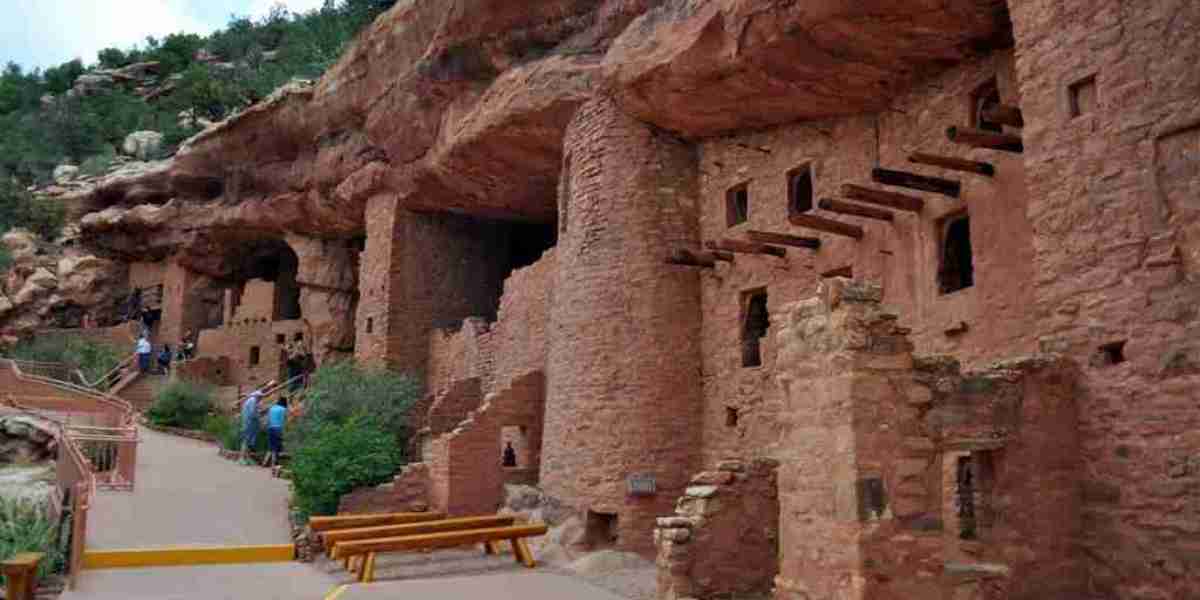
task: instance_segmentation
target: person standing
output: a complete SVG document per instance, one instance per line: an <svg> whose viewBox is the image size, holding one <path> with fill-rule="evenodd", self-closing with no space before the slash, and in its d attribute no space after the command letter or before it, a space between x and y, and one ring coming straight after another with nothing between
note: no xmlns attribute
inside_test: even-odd
<svg viewBox="0 0 1200 600"><path fill-rule="evenodd" d="M516 453L511 441L507 442L502 455L502 467L517 467L517 460Z"/></svg>
<svg viewBox="0 0 1200 600"><path fill-rule="evenodd" d="M144 334L137 339L135 347L135 352L137 356L139 371L144 374L149 373L151 366L151 362L152 346L146 335Z"/></svg>
<svg viewBox="0 0 1200 600"><path fill-rule="evenodd" d="M275 382L272 381L252 391L246 398L241 407L242 443L238 461L243 464L250 464L247 458L248 451L252 451L257 438L259 423L259 414L258 405L263 395L263 391Z"/></svg>
<svg viewBox="0 0 1200 600"><path fill-rule="evenodd" d="M283 449L283 429L286 421L288 401L286 397L282 397L267 411L267 428L269 451L263 465L268 467L278 465L280 455Z"/></svg>
<svg viewBox="0 0 1200 600"><path fill-rule="evenodd" d="M158 356L158 363L160 371L164 375L168 375L172 358L171 349L169 345L164 344Z"/></svg>

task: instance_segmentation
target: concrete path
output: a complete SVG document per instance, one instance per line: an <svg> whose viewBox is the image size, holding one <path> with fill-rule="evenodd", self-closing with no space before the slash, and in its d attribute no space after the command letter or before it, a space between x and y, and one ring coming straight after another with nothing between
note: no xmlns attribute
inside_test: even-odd
<svg viewBox="0 0 1200 600"><path fill-rule="evenodd" d="M272 478L266 469L244 466L220 458L215 447L211 444L159 433L143 428L140 433L142 442L138 448L135 492L99 492L89 514L88 549L148 548L166 546L287 544L291 542L287 519L288 482Z"/></svg>
<svg viewBox="0 0 1200 600"><path fill-rule="evenodd" d="M76 590L68 591L61 596L61 600L323 600L337 585L333 579L307 565L299 563L277 563L277 564L198 566L160 568L97 570L85 571Z"/></svg>
<svg viewBox="0 0 1200 600"><path fill-rule="evenodd" d="M367 600L404 598L450 600L622 600L625 599L575 578L539 570L524 570L491 575L413 580L350 585L334 597L338 600Z"/></svg>

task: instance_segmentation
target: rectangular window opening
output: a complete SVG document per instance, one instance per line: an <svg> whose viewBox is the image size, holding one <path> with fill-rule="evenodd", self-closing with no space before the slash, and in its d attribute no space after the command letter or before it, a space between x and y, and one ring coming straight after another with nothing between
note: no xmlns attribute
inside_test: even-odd
<svg viewBox="0 0 1200 600"><path fill-rule="evenodd" d="M618 540L618 515L614 513L607 513L588 510L586 515L585 534L585 546L595 550L614 546Z"/></svg>
<svg viewBox="0 0 1200 600"><path fill-rule="evenodd" d="M294 334L293 339L295 341L301 341L305 338L303 338L303 334L302 332L298 332Z"/></svg>
<svg viewBox="0 0 1200 600"><path fill-rule="evenodd" d="M369 334L373 333L373 318L369 317L366 319L365 331L368 335Z"/></svg>
<svg viewBox="0 0 1200 600"><path fill-rule="evenodd" d="M731 428L738 426L739 414L739 410L734 407L725 407L726 415L726 426Z"/></svg>
<svg viewBox="0 0 1200 600"><path fill-rule="evenodd" d="M250 348L249 355L249 365L254 366L258 365L260 361L260 349L257 345Z"/></svg>
<svg viewBox="0 0 1200 600"><path fill-rule="evenodd" d="M814 183L811 164L807 164L788 172L788 205L790 214L806 213L813 209Z"/></svg>
<svg viewBox="0 0 1200 600"><path fill-rule="evenodd" d="M1001 124L989 121L984 116L985 110L990 107L1001 103L997 82L994 77L980 86L971 94L970 103L971 110L970 117L971 125L975 128L987 131L1002 132L1004 128Z"/></svg>
<svg viewBox="0 0 1200 600"><path fill-rule="evenodd" d="M990 503L991 490L994 479L994 469L992 451L974 451L968 455L960 456L956 464L956 487L954 495L959 527L959 538L963 540L982 540L991 524Z"/></svg>
<svg viewBox="0 0 1200 600"><path fill-rule="evenodd" d="M1101 362L1103 366L1109 366L1119 364L1126 361L1124 350L1126 344L1126 340L1122 340L1105 344L1099 347L1099 351L1101 354Z"/></svg>
<svg viewBox="0 0 1200 600"><path fill-rule="evenodd" d="M947 294L971 287L974 283L973 254L971 241L969 217L965 214L948 218L942 221L940 227L940 237L938 281L940 294Z"/></svg>
<svg viewBox="0 0 1200 600"><path fill-rule="evenodd" d="M739 224L744 223L748 220L749 203L748 184L743 183L728 190L726 196L726 207L727 227L732 227Z"/></svg>
<svg viewBox="0 0 1200 600"><path fill-rule="evenodd" d="M742 367L757 367L762 365L761 341L766 335L770 325L768 306L768 296L765 288L743 292L741 304L743 313L742 318Z"/></svg>
<svg viewBox="0 0 1200 600"><path fill-rule="evenodd" d="M276 334L275 338L275 342L278 344L284 344L286 341L286 334Z"/></svg>
<svg viewBox="0 0 1200 600"><path fill-rule="evenodd" d="M1070 117L1075 118L1092 112L1096 109L1097 99L1096 79L1094 74L1070 85L1068 89L1068 93L1070 109Z"/></svg>

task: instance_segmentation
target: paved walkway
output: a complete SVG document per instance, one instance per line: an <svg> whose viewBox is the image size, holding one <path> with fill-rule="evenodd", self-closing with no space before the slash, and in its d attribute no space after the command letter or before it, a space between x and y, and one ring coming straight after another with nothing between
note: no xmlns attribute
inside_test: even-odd
<svg viewBox="0 0 1200 600"><path fill-rule="evenodd" d="M64 600L323 600L337 585L334 579L307 565L299 563L276 563L278 564L200 566L138 569L86 570L77 589L64 593L60 598Z"/></svg>
<svg viewBox="0 0 1200 600"><path fill-rule="evenodd" d="M539 570L522 570L503 574L415 580L352 585L336 596L337 600L376 600L404 598L450 600L625 600L618 596L575 578Z"/></svg>
<svg viewBox="0 0 1200 600"><path fill-rule="evenodd" d="M243 466L220 458L215 447L211 444L159 433L143 428L138 453L135 492L99 492L89 514L88 548L93 549L148 548L166 546L286 544L292 542L286 521L288 482L272 478L266 469Z"/></svg>

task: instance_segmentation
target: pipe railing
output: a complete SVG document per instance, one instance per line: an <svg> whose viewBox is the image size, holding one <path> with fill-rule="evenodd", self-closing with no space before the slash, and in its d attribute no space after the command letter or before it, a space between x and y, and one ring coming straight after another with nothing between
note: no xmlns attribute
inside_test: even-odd
<svg viewBox="0 0 1200 600"><path fill-rule="evenodd" d="M2 363L7 362L18 379L40 383L61 390L85 396L95 402L94 406L103 408L102 412L121 415L120 425L133 425L135 421L135 412L131 404L124 400L113 395L62 380L36 374L32 374L27 371L28 362L9 359L0 359L0 368L4 368ZM52 407L32 406L32 408L42 410L63 410L58 407ZM97 412L84 410L71 411L68 407L67 412Z"/></svg>

